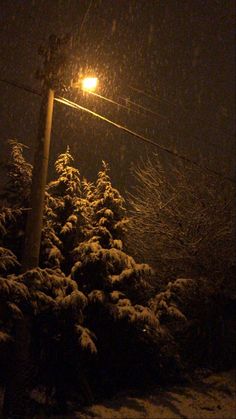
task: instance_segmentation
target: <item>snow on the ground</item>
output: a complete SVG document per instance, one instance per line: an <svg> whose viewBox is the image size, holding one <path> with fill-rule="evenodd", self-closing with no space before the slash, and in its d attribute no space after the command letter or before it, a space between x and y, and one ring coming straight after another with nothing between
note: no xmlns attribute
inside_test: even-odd
<svg viewBox="0 0 236 419"><path fill-rule="evenodd" d="M81 412L76 413L75 417L82 419L139 419L143 418L150 419L173 419L177 418L186 419L236 419L236 379L235 370L211 375L205 378L194 380L192 383L185 386L176 386L169 389L161 390L160 388L151 391L149 395L144 397L136 396L132 393L124 395L120 395L105 401L101 404L97 404L85 409Z"/></svg>

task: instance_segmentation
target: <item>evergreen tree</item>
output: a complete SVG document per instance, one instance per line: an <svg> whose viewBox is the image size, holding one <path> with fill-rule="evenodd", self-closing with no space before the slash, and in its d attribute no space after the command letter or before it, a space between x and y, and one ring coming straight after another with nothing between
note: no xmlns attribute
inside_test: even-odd
<svg viewBox="0 0 236 419"><path fill-rule="evenodd" d="M19 265L19 263L14 253L9 249L2 247L0 247L0 275L2 275L3 276L9 274L13 269L13 273L15 270Z"/></svg>
<svg viewBox="0 0 236 419"><path fill-rule="evenodd" d="M5 168L7 175L7 181L2 194L0 196L3 201L7 203L9 207L14 208L27 208L29 203L29 199L31 183L32 173L32 165L27 162L26 161L23 155L23 150L27 147L23 144L15 140L9 140L9 144L11 148L11 157L5 166Z"/></svg>
<svg viewBox="0 0 236 419"><path fill-rule="evenodd" d="M22 224L25 223L21 209L17 209L7 208L2 206L0 210L0 274L5 275L15 272L17 272L20 265L19 261L21 257L21 246L23 242L23 237L24 233Z"/></svg>
<svg viewBox="0 0 236 419"><path fill-rule="evenodd" d="M24 145L12 139L9 143L11 147L11 157L5 167L7 175L7 180L0 197L2 204L0 212L0 246L5 248L14 253L18 260L21 261L27 212L29 208L29 200L31 183L32 167L25 159L23 155ZM17 267L19 264L15 262L14 266Z"/></svg>
<svg viewBox="0 0 236 419"><path fill-rule="evenodd" d="M81 195L81 183L79 170L72 166L74 160L69 151L69 147L67 147L66 153L60 154L55 163L55 168L58 178L50 183L47 188L45 209L44 226L42 238L42 247L41 256L43 263L47 266L61 266L66 273L69 269L71 256L70 255L73 248L77 230L78 218L77 203Z"/></svg>
<svg viewBox="0 0 236 419"><path fill-rule="evenodd" d="M76 241L79 243L89 236L92 230L93 226L93 206L95 186L94 183L88 181L87 179L83 178L81 185L82 185L82 194L81 199L77 200L77 211L80 216L80 229L78 233Z"/></svg>
<svg viewBox="0 0 236 419"><path fill-rule="evenodd" d="M165 327L169 332L176 344L177 351L181 358L183 364L187 365L191 369L200 365L204 367L209 366L213 367L226 366L230 367L234 364L235 354L235 345L233 344L235 336L235 331L232 327L232 314L231 310L235 307L235 285L231 292L230 297L218 284L211 282L206 278L191 279L189 278L179 278L173 282L169 282L165 289L161 292L157 293L155 297L150 299L148 305L155 314L161 326Z"/></svg>
<svg viewBox="0 0 236 419"><path fill-rule="evenodd" d="M0 278L0 300L1 304L0 321L0 363L3 359L4 345L8 347L8 351L4 356L6 363L4 370L4 383L6 387L4 402L5 411L8 417L18 414L17 418L27 416L26 407L30 391L44 384L48 390L55 391L56 400L61 406L70 396L67 392L67 385L78 386L81 374L84 382L83 368L80 364L84 351L93 354L97 351L94 341L95 337L89 329L83 326L83 312L88 300L79 290L75 282L68 278L58 269L43 269L37 268L22 275L5 278ZM24 374L27 387L19 389L18 384L19 374ZM23 346L25 357L18 359L18 353Z"/></svg>
<svg viewBox="0 0 236 419"><path fill-rule="evenodd" d="M43 225L41 242L40 257L40 266L44 267L55 268L59 268L63 260L62 249L63 245L56 232L57 218L55 211L57 201L47 192L45 194L45 203Z"/></svg>
<svg viewBox="0 0 236 419"><path fill-rule="evenodd" d="M73 250L76 262L72 270L73 276L78 277L81 285L88 292L95 288L112 290L114 286L118 289L122 289L131 294L134 299L139 300L143 294L145 287L149 288L149 284L146 280L151 274L151 269L146 264L136 264L133 258L123 252L123 241L126 225L128 221L125 214L124 200L117 189L113 188L108 173L108 166L104 161L102 169L98 174L98 178L94 188L87 184L87 199L85 200L87 207L87 227L84 232L84 240ZM94 272L90 283L87 279L92 265ZM135 291L138 292L135 298ZM96 264L98 269L94 269Z"/></svg>
<svg viewBox="0 0 236 419"><path fill-rule="evenodd" d="M125 216L126 212L124 205L124 200L117 189L113 188L108 172L109 168L108 164L103 161L102 164L102 170L99 171L98 176L94 190L90 197L91 207L92 208L91 219L92 228L90 234L92 236L97 236L100 244L102 244L104 248L117 247L122 249L122 241L126 228L127 220Z"/></svg>
<svg viewBox="0 0 236 419"><path fill-rule="evenodd" d="M124 233L127 222L125 215L124 200L116 189L112 187L111 181L108 175L108 166L104 162L94 189L88 188L89 192L90 220L87 224L88 228L85 231L85 238L74 250L75 263L71 272L72 277L77 283L79 288L88 298L89 304L87 308L85 324L94 331L98 341L98 363L96 367L100 371L104 368L107 372L107 385L113 375L114 383L119 380L118 376L126 371L135 371L135 362L140 363L142 350L147 351L150 346L155 345L161 334L157 320L152 311L144 305L150 295L152 288L151 284L152 272L149 266L144 264L137 264L132 257L128 255L122 250ZM108 352L112 341L116 348L111 356ZM120 342L125 342L123 348ZM140 350L139 354L133 354ZM109 363L106 358L110 357Z"/></svg>

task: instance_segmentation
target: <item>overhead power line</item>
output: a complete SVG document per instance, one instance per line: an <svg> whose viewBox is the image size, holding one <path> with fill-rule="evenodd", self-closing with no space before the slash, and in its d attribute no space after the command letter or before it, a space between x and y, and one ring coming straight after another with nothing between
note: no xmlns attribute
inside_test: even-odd
<svg viewBox="0 0 236 419"><path fill-rule="evenodd" d="M184 106L175 102L165 99L161 98L158 96L151 95L150 93L136 87L129 85L128 87L132 90L155 101L160 102L166 103L172 106L179 107L189 116L190 114L189 110ZM214 129L215 129L222 132L227 135L231 135L231 133L227 130L226 130L215 123L215 127L209 126L209 128ZM201 122L204 122L205 124L205 120L202 118L198 116L196 117L194 118Z"/></svg>
<svg viewBox="0 0 236 419"><path fill-rule="evenodd" d="M88 91L88 93L99 98L104 100L110 103L114 104L119 107L135 113L138 114L140 114L141 113L137 110L131 108L113 100L113 99L108 98L94 92L90 91Z"/></svg>
<svg viewBox="0 0 236 419"><path fill-rule="evenodd" d="M94 0L90 0L89 4L85 12L79 29L78 36L78 44L80 43L81 37L84 27L86 21L90 12L93 1Z"/></svg>
<svg viewBox="0 0 236 419"><path fill-rule="evenodd" d="M98 94L94 92L88 91L88 95L89 94L99 97L101 99L116 105L117 106L128 110L135 113L147 116L146 114L149 113L153 115L157 116L163 119L167 120L168 123L171 122L173 123L178 131L181 132L181 128L178 126L176 122L165 116L133 101L128 98L121 97L119 98L129 104L134 106L140 110L138 110L134 109L128 106L123 105L111 99ZM212 147L219 147L223 148L223 144L217 144L213 142L208 140L207 145L208 145ZM191 138L195 139L198 141L204 142L204 139L201 138L196 135L191 133ZM227 150L223 150L226 152L231 154L231 152ZM141 111L143 110L144 112Z"/></svg>
<svg viewBox="0 0 236 419"><path fill-rule="evenodd" d="M184 161L192 164L198 167L202 170L210 172L227 180L231 182L236 183L234 179L228 177L221 173L204 166L193 160L172 150L168 148L163 146L147 137L144 136L136 132L131 130L126 127L115 122L95 112L76 103L62 97L55 97L55 100L73 108L82 110L102 120L131 135L144 142L162 150L163 151L180 159Z"/></svg>
<svg viewBox="0 0 236 419"><path fill-rule="evenodd" d="M181 128L177 125L176 121L171 120L169 117L165 116L158 112L154 111L151 109L133 101L126 97L119 97L121 100L139 109L139 111L128 106L123 105L109 98L103 96L91 91L87 91L89 92L87 93L98 97L117 106L128 110L135 113L147 116L147 113L157 116L162 119L167 120L168 123L170 123L174 124L176 129L180 132L181 132ZM215 142L211 141L208 140L207 145L211 146L212 147L219 147L223 148L223 144L216 144ZM190 139L191 138L192 138L205 143L204 138L202 138L196 135L191 133ZM232 152L228 150L223 150L228 154L232 154ZM134 88L132 89L142 92L141 90ZM151 95L148 96L152 97Z"/></svg>
<svg viewBox="0 0 236 419"><path fill-rule="evenodd" d="M41 96L41 93L36 90L31 88L27 86L14 81L10 81L5 79L0 79L0 82L2 82L15 87L26 91L27 92ZM150 109L130 100L129 98L125 98L121 97L120 99L121 99L140 109L144 110L144 112L147 112L158 116L169 121L171 120L167 117ZM117 106L127 110L134 113L141 114L137 110L133 109L132 108L121 104L111 99L98 94L94 92L88 92L88 93L98 97L99 98L111 103L115 104ZM160 100L150 95L139 89L129 86L130 88L146 95L147 96L157 100ZM211 141L209 142L209 140L207 144L213 147L219 147L219 144L215 144L215 143ZM194 138L199 141L203 140L199 137L195 135L191 134L192 138ZM224 151L228 154L232 154L231 151L225 150ZM179 128L177 125L177 129L179 130ZM175 121L174 124L176 125Z"/></svg>
<svg viewBox="0 0 236 419"><path fill-rule="evenodd" d="M55 97L55 101L62 103L68 106L78 110L82 110L106 122L144 142L153 146L159 149L184 161L194 165L198 167L203 170L210 172L220 177L233 183L236 183L236 181L232 178L227 176L222 173L213 170L207 167L203 166L197 162L168 148L161 145L149 138L135 132L126 127L123 126L95 112L76 103L62 97ZM11 81L4 79L0 79L0 82L2 82L30 93L34 94L38 96L42 95L36 90L24 85L17 82Z"/></svg>
<svg viewBox="0 0 236 419"><path fill-rule="evenodd" d="M177 122L170 118L161 114L161 113L154 111L151 109L147 107L141 105L133 101L128 98L125 98L121 97L121 99L130 104L141 109L145 111L141 114L149 113L153 115L155 115L163 119L167 120L168 126L171 122L173 126L174 125L176 130L181 133L182 132L184 127L180 127ZM208 140L206 144L212 147L219 147L223 148L223 144L220 143L216 144L215 142L211 141ZM191 133L189 138L195 139L198 141L203 142L205 143L204 139L199 136L195 134ZM232 152L227 150L223 150L226 152L231 154Z"/></svg>
<svg viewBox="0 0 236 419"><path fill-rule="evenodd" d="M160 117L163 119L169 119L169 118L159 113L148 108L137 103L133 101L128 98L120 98L123 100L128 103L129 103L134 106L145 111L146 112L147 112Z"/></svg>
<svg viewBox="0 0 236 419"><path fill-rule="evenodd" d="M35 95L41 96L41 93L35 89L32 88L18 82L13 81L4 79L0 79L0 82L4 83L17 88L25 91L29 93L31 93Z"/></svg>

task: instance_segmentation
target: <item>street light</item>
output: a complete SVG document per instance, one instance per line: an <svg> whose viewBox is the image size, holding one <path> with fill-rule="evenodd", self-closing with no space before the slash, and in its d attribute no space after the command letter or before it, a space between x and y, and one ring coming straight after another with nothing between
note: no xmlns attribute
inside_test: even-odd
<svg viewBox="0 0 236 419"><path fill-rule="evenodd" d="M97 77L87 77L82 80L82 89L85 91L95 91L97 87L98 81Z"/></svg>
<svg viewBox="0 0 236 419"><path fill-rule="evenodd" d="M73 88L78 88L86 92L93 92L97 89L98 83L98 78L94 76L88 76L86 77L81 78L77 81L72 83L71 86Z"/></svg>
<svg viewBox="0 0 236 419"><path fill-rule="evenodd" d="M37 146L35 151L33 172L32 175L32 180L30 204L31 208L28 215L27 220L25 238L25 243L22 261L22 272L38 267L39 262L42 229L43 223L43 219L45 192L47 177L50 146L52 121L54 100L54 89L50 87L43 92L40 114L38 136ZM98 82L97 77L88 77L83 79L82 83L76 83L71 86L74 87L84 87L84 90L90 91L95 90Z"/></svg>

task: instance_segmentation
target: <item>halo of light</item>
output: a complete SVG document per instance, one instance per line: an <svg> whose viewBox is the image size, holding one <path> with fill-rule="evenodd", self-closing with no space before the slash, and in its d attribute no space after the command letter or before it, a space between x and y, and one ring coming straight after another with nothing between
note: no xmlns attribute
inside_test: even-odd
<svg viewBox="0 0 236 419"><path fill-rule="evenodd" d="M92 91L96 90L96 89L98 83L98 81L97 77L87 77L82 80L82 89L86 91L86 90L88 91Z"/></svg>

